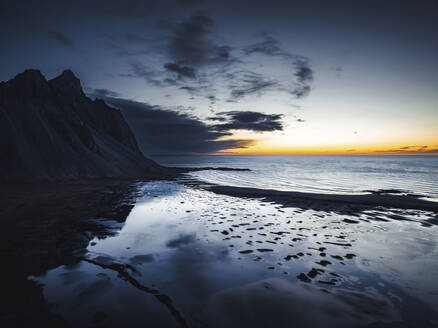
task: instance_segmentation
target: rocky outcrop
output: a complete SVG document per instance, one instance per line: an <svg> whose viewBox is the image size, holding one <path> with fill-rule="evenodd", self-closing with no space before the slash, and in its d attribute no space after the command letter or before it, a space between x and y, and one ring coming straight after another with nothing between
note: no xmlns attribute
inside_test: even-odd
<svg viewBox="0 0 438 328"><path fill-rule="evenodd" d="M59 76L51 80L46 80L39 70L26 70L9 81L0 83L0 150L2 157L0 164L0 181L58 180L124 176L138 176L159 172L163 169L151 160L145 158L139 149L134 135L119 110L109 107L100 99L92 100L84 94L80 81L70 70L66 70Z"/></svg>

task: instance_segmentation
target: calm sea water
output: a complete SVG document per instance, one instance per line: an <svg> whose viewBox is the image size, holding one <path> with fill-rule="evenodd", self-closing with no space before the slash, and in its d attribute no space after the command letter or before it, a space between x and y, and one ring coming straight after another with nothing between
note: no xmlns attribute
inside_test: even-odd
<svg viewBox="0 0 438 328"><path fill-rule="evenodd" d="M283 190L325 193L359 193L367 190L394 189L427 196L436 199L438 198L438 156L376 155L273 155L243 155L239 156L226 155L222 156L191 156L159 157L153 158L162 165L191 167L208 166L221 166L237 168L251 168L250 172L226 171L203 171L189 174L198 179L217 184Z"/></svg>

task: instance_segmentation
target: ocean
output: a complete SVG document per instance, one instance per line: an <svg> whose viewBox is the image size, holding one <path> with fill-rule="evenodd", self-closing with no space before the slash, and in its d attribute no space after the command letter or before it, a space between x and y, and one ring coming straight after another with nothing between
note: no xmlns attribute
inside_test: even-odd
<svg viewBox="0 0 438 328"><path fill-rule="evenodd" d="M248 168L252 171L201 171L188 174L194 178L215 184L278 190L324 193L361 193L365 191L390 190L396 190L406 193L419 195L438 200L438 156L400 155L222 155L218 156L161 156L153 158L162 165L182 167L200 167L204 166L242 168Z"/></svg>

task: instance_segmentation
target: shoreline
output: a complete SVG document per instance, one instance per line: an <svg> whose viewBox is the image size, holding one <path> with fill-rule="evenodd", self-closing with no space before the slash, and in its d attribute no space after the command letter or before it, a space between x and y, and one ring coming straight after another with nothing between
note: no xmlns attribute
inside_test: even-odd
<svg viewBox="0 0 438 328"><path fill-rule="evenodd" d="M389 207L403 209L411 209L438 212L438 202L428 201L413 195L394 195L378 193L360 194L333 194L315 193L291 191L283 191L271 189L264 189L245 187L226 186L214 185L209 185L204 189L220 194L237 197L266 198L274 201L291 205L295 205L299 206L300 202L307 201L324 203L339 204L357 205L377 207Z"/></svg>

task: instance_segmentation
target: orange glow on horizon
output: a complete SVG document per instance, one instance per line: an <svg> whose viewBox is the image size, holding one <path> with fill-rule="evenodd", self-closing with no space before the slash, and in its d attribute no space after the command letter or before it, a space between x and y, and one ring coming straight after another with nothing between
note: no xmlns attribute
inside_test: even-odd
<svg viewBox="0 0 438 328"><path fill-rule="evenodd" d="M380 146L382 145L374 147L370 146L353 148L349 147L337 147L333 146L329 147L269 147L271 148L253 146L246 148L227 149L216 153L212 153L211 155L351 155L356 154L358 155L363 154L372 155L383 154L387 155L392 154L400 154L413 155L417 154L428 155L438 155L438 145L406 146L397 145L393 146Z"/></svg>

